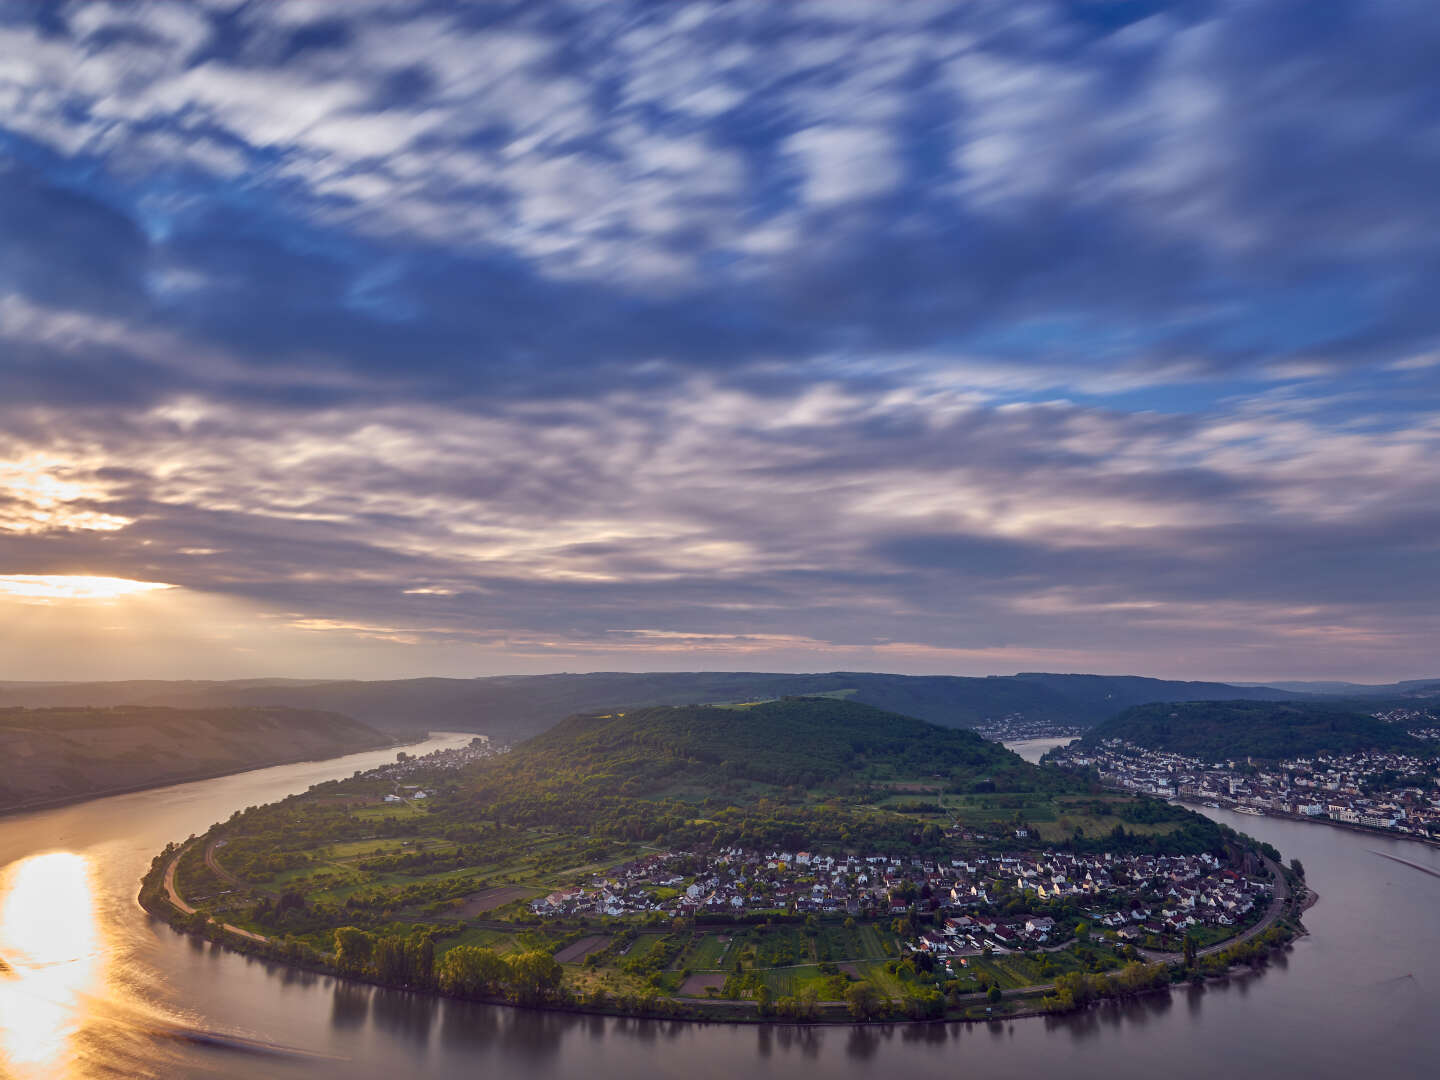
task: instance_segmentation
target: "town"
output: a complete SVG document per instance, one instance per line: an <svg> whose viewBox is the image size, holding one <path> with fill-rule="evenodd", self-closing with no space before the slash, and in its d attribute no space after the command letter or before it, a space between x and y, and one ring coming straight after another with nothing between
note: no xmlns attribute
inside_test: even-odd
<svg viewBox="0 0 1440 1080"><path fill-rule="evenodd" d="M973 727L976 733L989 740L1001 743L1039 739L1075 738L1083 734L1081 726L1042 719L1027 719L1023 713L1012 713L998 718L987 718Z"/></svg>
<svg viewBox="0 0 1440 1080"><path fill-rule="evenodd" d="M1070 746L1051 752L1046 761L1064 768L1094 770L1104 784L1169 799L1197 802L1259 814L1269 813L1380 829L1431 839L1440 838L1440 781L1435 760L1413 754L1377 751L1299 756L1271 763L1242 759L1208 762L1184 755L1147 749L1119 740L1107 740L1097 747Z"/></svg>
<svg viewBox="0 0 1440 1080"><path fill-rule="evenodd" d="M530 911L538 916L638 916L745 922L776 914L890 919L902 924L911 951L947 960L975 955L1061 947L1079 934L1094 933L1116 941L1154 949L1175 948L1191 934L1208 943L1224 939L1260 917L1273 892L1262 871L1252 876L1226 866L1213 855L1079 855L1063 852L961 856L939 860L878 854L839 857L799 851L758 852L730 846L706 857L687 852L667 852L641 858L531 902Z"/></svg>
<svg viewBox="0 0 1440 1080"><path fill-rule="evenodd" d="M404 751L397 752L396 761L365 771L356 770L352 779L397 781L416 776L427 776L437 771L456 770L485 759L510 752L509 745L495 745L486 735L475 735L468 744L462 747L436 750L423 755L412 755Z"/></svg>

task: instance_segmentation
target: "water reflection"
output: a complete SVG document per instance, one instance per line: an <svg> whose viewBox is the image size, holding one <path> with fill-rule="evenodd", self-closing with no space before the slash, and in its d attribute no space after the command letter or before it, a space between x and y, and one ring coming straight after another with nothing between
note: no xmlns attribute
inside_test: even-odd
<svg viewBox="0 0 1440 1080"><path fill-rule="evenodd" d="M8 868L0 885L0 953L13 969L0 980L0 1060L16 1076L44 1076L60 1073L75 1055L75 1039L85 1021L89 1003L103 986L103 952L89 860L70 852L55 852L26 858Z"/></svg>
<svg viewBox="0 0 1440 1080"><path fill-rule="evenodd" d="M7 817L0 825L0 1007L0 1077L4 1080L176 1080L180 1077L309 1077L325 1067L316 1054L280 1055L271 1034L293 1034L294 1004L318 990L319 977L240 956L175 932L160 921L138 914L135 892L152 855L168 841L202 829L242 805L272 801L319 782L393 760L393 749L319 762L308 762ZM468 743L470 736L445 735L413 748L417 754ZM349 1031L373 1025L367 1009ZM343 1027L344 1004L336 1013Z"/></svg>

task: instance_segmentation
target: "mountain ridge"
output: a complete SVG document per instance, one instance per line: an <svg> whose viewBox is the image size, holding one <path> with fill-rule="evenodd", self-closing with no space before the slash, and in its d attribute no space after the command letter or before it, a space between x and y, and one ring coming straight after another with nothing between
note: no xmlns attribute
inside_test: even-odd
<svg viewBox="0 0 1440 1080"><path fill-rule="evenodd" d="M333 680L141 681L39 684L0 683L0 705L162 705L176 707L281 706L339 712L397 735L434 730L480 731L510 740L535 735L573 713L667 705L734 702L849 691L852 700L950 727L972 727L988 719L1019 713L1027 718L1088 727L1130 705L1152 702L1220 698L1279 700L1295 696L1272 688L1119 676L1030 672L1007 676L918 676L845 671L817 673L728 672L607 672L488 676L465 680L435 677L400 680Z"/></svg>

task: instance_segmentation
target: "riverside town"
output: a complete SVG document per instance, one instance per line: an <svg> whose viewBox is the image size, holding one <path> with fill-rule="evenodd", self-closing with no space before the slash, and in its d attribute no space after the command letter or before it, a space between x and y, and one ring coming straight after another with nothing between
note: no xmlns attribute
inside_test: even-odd
<svg viewBox="0 0 1440 1080"><path fill-rule="evenodd" d="M1113 738L1093 747L1070 746L1051 752L1046 761L1065 768L1096 771L1101 781L1111 786L1161 797L1235 808L1241 812L1268 813L1365 827L1440 840L1440 765L1432 758L1404 752L1373 750L1296 756L1268 762L1245 758L1213 762L1177 753L1144 748Z"/></svg>
<svg viewBox="0 0 1440 1080"><path fill-rule="evenodd" d="M1274 893L1269 878L1242 874L1211 855L1076 855L1063 852L1021 853L933 859L874 854L839 858L802 851L760 853L733 846L706 858L685 851L657 854L620 866L577 887L557 890L532 902L529 910L541 916L663 916L671 918L741 917L779 913L892 918L907 950L965 964L970 956L1057 949L1088 927L1107 939L1161 949L1178 949L1188 934L1212 943L1233 935L1238 927L1255 921Z"/></svg>

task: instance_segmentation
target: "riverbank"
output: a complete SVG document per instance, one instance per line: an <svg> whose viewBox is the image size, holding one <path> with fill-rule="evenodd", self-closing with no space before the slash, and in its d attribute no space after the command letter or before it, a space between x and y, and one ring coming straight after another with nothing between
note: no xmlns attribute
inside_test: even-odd
<svg viewBox="0 0 1440 1080"><path fill-rule="evenodd" d="M398 740L378 743L346 750L343 754L317 757L313 752L241 765L231 768L205 771L136 784L122 785L88 792L11 804L0 805L0 818L76 805L104 798L134 794L239 775L259 770L327 761L340 756L393 749L398 750L424 742L431 736L427 735L417 738L405 737Z"/></svg>
<svg viewBox="0 0 1440 1080"><path fill-rule="evenodd" d="M296 941L271 939L228 923L219 923L187 903L174 884L180 859L200 840L194 839L157 855L141 886L140 906L180 932L203 938L233 951L346 981L442 998L573 1014L751 1025L835 1025L949 1022L979 1023L1073 1012L1075 1007L1057 1006L1057 982L1024 986L1005 991L998 1000L983 992L949 997L937 1016L932 1005L919 998L879 999L865 1016L846 1001L816 1001L806 1016L778 1013L774 1005L753 999L683 998L653 993L620 997L581 998L564 990L543 1001L496 994L449 995L432 985L400 985L339 969L334 958ZM1199 950L1196 966L1186 968L1178 954L1145 955L1122 973L1092 976L1100 990L1087 1004L1153 994L1177 984L1226 978L1233 966L1264 964L1270 953L1285 948L1305 929L1299 924L1300 907L1287 886L1283 869L1267 859L1277 892L1263 919L1234 937ZM1218 972L1209 962L1203 972L1198 963L1222 955L1228 959ZM1268 933L1270 939L1262 945L1255 940ZM207 844L207 863L214 848Z"/></svg>
<svg viewBox="0 0 1440 1080"><path fill-rule="evenodd" d="M1292 813L1282 810L1264 809L1259 816L1282 820L1322 826L1374 836L1415 843L1440 849L1440 839L1417 833L1402 833L1395 830L1378 828L1361 824L1338 821L1333 819ZM1211 808L1210 803L1190 798L1177 798L1170 801L1193 808ZM1218 808L1234 813L1240 812L1243 804L1232 802L1217 802Z"/></svg>
<svg viewBox="0 0 1440 1080"><path fill-rule="evenodd" d="M1005 1001L1016 1012L985 1024L936 1021L888 1024L676 1022L491 1005L337 979L177 933L134 903L137 884L164 845L226 819L236 807L304 792L310 785L394 760L392 753L260 772L7 819L0 825L0 864L10 867L61 848L88 860L103 966L87 993L64 1004L44 982L76 967L29 969L18 964L27 947L14 931L0 945L16 974L0 979L0 1075L28 1076L10 1059L35 1043L22 1004L43 996L72 1035L57 1048L87 1048L78 1066L41 1074L44 1080L105 1080L119 1075L184 1080L469 1080L478 1074L543 1075L549 1080L667 1080L672 1077L867 1080L884 1071L915 1080L953 1080L957 1069L990 1077L1062 1073L1077 1080L1213 1080L1217 1073L1248 1077L1257 1071L1325 1076L1370 1072L1391 1076L1426 1076L1440 1052L1425 959L1435 942L1440 880L1372 854L1383 850L1440 871L1440 849L1208 810L1304 862L1307 887L1323 899L1303 917L1306 931L1258 972L1240 966L1217 978L1039 1019L1040 999ZM248 1037L305 1052L306 1058L239 1055L225 1045L156 1035L157 1024L167 1020L196 1030ZM0 911L8 902L10 878L0 869Z"/></svg>

